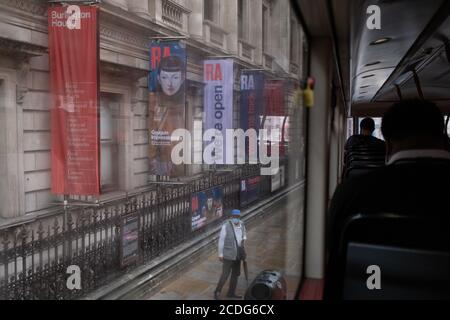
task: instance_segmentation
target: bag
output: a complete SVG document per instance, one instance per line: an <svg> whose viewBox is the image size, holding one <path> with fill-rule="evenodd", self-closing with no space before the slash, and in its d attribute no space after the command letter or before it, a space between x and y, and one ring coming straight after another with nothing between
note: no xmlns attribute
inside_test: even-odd
<svg viewBox="0 0 450 320"><path fill-rule="evenodd" d="M240 260L246 260L246 255L245 248L242 246L238 246L237 249L237 259Z"/></svg>
<svg viewBox="0 0 450 320"><path fill-rule="evenodd" d="M237 250L237 255L236 260L240 261L242 260L246 260L246 254L244 246L238 246L237 240L236 238L236 234L234 230L234 227L231 221L228 222L231 224L231 225L233 232L235 240L235 242ZM242 236L241 243L242 245L243 237L243 233L242 231Z"/></svg>

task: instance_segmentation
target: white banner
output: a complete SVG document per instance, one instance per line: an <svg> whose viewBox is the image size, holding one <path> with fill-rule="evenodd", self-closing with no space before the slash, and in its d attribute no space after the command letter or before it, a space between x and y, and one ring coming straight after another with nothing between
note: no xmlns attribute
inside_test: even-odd
<svg viewBox="0 0 450 320"><path fill-rule="evenodd" d="M204 100L205 122L205 136L210 142L205 149L204 154L205 162L211 164L233 164L233 162L229 163L226 162L226 129L233 129L233 86L234 82L233 69L233 60L228 59L224 60L204 60L204 81L205 85Z"/></svg>

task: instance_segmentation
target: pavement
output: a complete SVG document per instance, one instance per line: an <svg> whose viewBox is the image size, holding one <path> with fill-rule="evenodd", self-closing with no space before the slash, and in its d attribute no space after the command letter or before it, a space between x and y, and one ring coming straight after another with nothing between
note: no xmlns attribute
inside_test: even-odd
<svg viewBox="0 0 450 320"><path fill-rule="evenodd" d="M269 212L261 217L247 228L247 236L246 247L249 276L249 284L262 271L268 269L276 269L282 271L287 284L287 298L293 300L301 277L302 269L303 215L303 199L297 194L291 194L284 200L270 208ZM222 265L217 256L217 248L211 255L188 269L179 273L164 284L157 291L146 294L140 298L151 300L212 300L216 286L222 270ZM236 294L244 296L247 285L242 267ZM228 281L223 288L221 298L225 300L225 296L228 288Z"/></svg>

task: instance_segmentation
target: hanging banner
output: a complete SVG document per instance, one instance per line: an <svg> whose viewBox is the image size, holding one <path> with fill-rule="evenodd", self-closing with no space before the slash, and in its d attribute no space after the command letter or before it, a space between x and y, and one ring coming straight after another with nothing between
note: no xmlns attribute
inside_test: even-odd
<svg viewBox="0 0 450 320"><path fill-rule="evenodd" d="M66 7L48 7L49 60L50 64L51 96L51 140L52 176L51 191L56 194L77 195L98 195L100 191L99 156L99 87L98 64L99 58L98 41L98 7L70 5Z"/></svg>
<svg viewBox="0 0 450 320"><path fill-rule="evenodd" d="M227 163L226 158L226 129L233 129L233 87L234 83L233 68L233 60L228 59L224 60L208 60L204 61L204 84L205 82L204 95L205 125L205 130L214 129L222 135L222 140L216 139L209 144L214 144L214 163L221 164L233 164L233 162Z"/></svg>
<svg viewBox="0 0 450 320"><path fill-rule="evenodd" d="M149 146L150 170L151 174L161 176L180 177L184 175L185 165L175 165L171 158L171 153L174 146L179 142L179 138L172 138L171 135L177 129L185 129L185 89L186 67L186 53L185 44L178 41L152 41L150 48L149 105Z"/></svg>
<svg viewBox="0 0 450 320"><path fill-rule="evenodd" d="M258 133L260 126L261 118L263 110L262 109L264 98L264 85L265 77L262 71L251 71L243 70L241 74L240 83L240 128L246 131L249 129L254 129ZM248 154L253 154L258 155L258 150L248 149L252 147L246 140L246 156L248 160Z"/></svg>
<svg viewBox="0 0 450 320"><path fill-rule="evenodd" d="M276 141L279 143L279 155L284 156L285 152L284 127L287 122L287 118L285 115L285 82L281 80L269 80L265 82L264 91L264 106L265 110L263 120L264 118L264 127L267 131L267 135L271 142ZM274 134L274 129L279 130L279 135ZM268 146L268 153L270 156L270 149Z"/></svg>

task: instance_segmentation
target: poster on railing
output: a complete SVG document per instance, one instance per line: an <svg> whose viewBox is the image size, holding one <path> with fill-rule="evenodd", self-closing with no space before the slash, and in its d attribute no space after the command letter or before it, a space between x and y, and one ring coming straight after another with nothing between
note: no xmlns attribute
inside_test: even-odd
<svg viewBox="0 0 450 320"><path fill-rule="evenodd" d="M99 152L99 92L98 7L88 6L69 5L69 6L53 6L48 8L48 35L51 99L51 191L56 194L75 195L98 195L100 191Z"/></svg>
<svg viewBox="0 0 450 320"><path fill-rule="evenodd" d="M284 157L285 151L284 126L288 123L285 111L285 81L281 80L266 80L264 86L264 107L263 128L267 130L267 140L273 143L279 143L279 155ZM270 148L268 145L268 153L270 156ZM280 134L275 134L276 131Z"/></svg>
<svg viewBox="0 0 450 320"><path fill-rule="evenodd" d="M208 224L217 219L221 218L223 214L223 190L221 186L216 186L216 187L203 191L197 193L191 196L191 212L192 230L196 230Z"/></svg>
<svg viewBox="0 0 450 320"><path fill-rule="evenodd" d="M246 131L249 129L254 129L257 135L260 128L261 116L263 111L264 91L264 85L265 77L262 71L243 70L241 74L240 83L240 128ZM247 159L249 159L249 155L255 155L256 160L258 156L258 149L257 144L253 145L246 141L245 152Z"/></svg>
<svg viewBox="0 0 450 320"><path fill-rule="evenodd" d="M181 137L172 137L172 133L177 129L185 129L185 89L186 67L186 52L185 43L178 41L152 41L150 47L149 101L149 147L150 173L159 176L180 177L184 175L185 165L175 165L172 160L171 155L173 147L179 143Z"/></svg>
<svg viewBox="0 0 450 320"><path fill-rule="evenodd" d="M258 176L250 178L244 179L241 180L240 189L240 207L244 207L258 200L260 195L261 189L261 176Z"/></svg>
<svg viewBox="0 0 450 320"><path fill-rule="evenodd" d="M205 131L211 129L215 130L217 134L208 141L205 151L206 159L206 163L212 164L234 164L234 161L227 163L226 150L226 129L233 129L233 87L234 83L233 68L233 59L225 59L223 60L204 60L204 100L205 122ZM213 151L208 152L209 149Z"/></svg>
<svg viewBox="0 0 450 320"><path fill-rule="evenodd" d="M125 267L130 265L138 261L139 257L139 216L136 214L132 214L122 218L121 225L120 259L121 267Z"/></svg>

